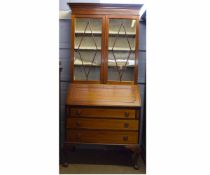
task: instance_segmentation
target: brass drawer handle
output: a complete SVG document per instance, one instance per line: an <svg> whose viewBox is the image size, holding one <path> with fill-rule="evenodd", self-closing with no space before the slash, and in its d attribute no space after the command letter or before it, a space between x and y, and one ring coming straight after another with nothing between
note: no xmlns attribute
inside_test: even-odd
<svg viewBox="0 0 210 175"><path fill-rule="evenodd" d="M76 115L80 116L81 112L80 110L76 110Z"/></svg>
<svg viewBox="0 0 210 175"><path fill-rule="evenodd" d="M125 112L124 114L126 118L127 117L129 116L129 112Z"/></svg>
<svg viewBox="0 0 210 175"><path fill-rule="evenodd" d="M76 126L79 127L80 127L80 123L81 124L79 120L77 121L76 122Z"/></svg>
<svg viewBox="0 0 210 175"><path fill-rule="evenodd" d="M79 140L80 140L81 135L79 134L81 133L77 133L76 137L78 141Z"/></svg>
<svg viewBox="0 0 210 175"><path fill-rule="evenodd" d="M129 123L124 123L124 128L128 128L129 127Z"/></svg>
<svg viewBox="0 0 210 175"><path fill-rule="evenodd" d="M128 140L128 136L123 136L123 140L126 141Z"/></svg>

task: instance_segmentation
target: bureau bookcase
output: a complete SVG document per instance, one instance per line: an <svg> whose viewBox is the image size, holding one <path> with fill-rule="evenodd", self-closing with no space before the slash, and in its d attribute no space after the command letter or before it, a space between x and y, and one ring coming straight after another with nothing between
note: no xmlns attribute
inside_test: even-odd
<svg viewBox="0 0 210 175"><path fill-rule="evenodd" d="M139 129L141 124L140 119L141 100L139 87L136 85L138 76L138 63L139 33L139 13L140 5L118 4L75 3L69 3L72 12L71 37L70 83L67 95L66 102L65 133L65 140L63 150L64 157L68 155L69 147L79 144L121 145L133 150L136 158L139 154L140 134ZM135 168L138 168L138 164L134 161ZM67 159L65 159L65 165L67 165Z"/></svg>

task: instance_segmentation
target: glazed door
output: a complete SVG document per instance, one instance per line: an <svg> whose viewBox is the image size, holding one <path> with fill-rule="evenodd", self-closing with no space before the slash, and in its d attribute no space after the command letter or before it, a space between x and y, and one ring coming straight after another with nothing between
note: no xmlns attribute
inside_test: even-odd
<svg viewBox="0 0 210 175"><path fill-rule="evenodd" d="M106 77L107 83L135 83L137 78L137 70L138 66L137 62L138 54L138 22L137 17L127 17L129 18L123 17L108 17L106 21L108 25L107 30L107 36L107 66L106 64L107 73Z"/></svg>
<svg viewBox="0 0 210 175"><path fill-rule="evenodd" d="M72 81L75 82L99 83L103 81L103 66L102 61L103 57L103 53L102 49L104 45L103 39L104 37L103 27L105 20L105 18L101 16L85 16L79 15L81 16L73 16L72 19L72 24L73 22L72 28L72 32L73 36L72 37L73 41L72 58L73 58L71 63L72 65L71 70L72 68Z"/></svg>

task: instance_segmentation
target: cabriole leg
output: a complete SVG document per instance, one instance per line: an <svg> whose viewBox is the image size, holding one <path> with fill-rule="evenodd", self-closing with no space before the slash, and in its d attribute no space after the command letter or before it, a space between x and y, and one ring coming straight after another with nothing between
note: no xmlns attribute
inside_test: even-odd
<svg viewBox="0 0 210 175"><path fill-rule="evenodd" d="M125 147L130 150L132 151L132 160L134 169L139 169L140 167L140 153L141 149L140 151L140 145L126 145Z"/></svg>
<svg viewBox="0 0 210 175"><path fill-rule="evenodd" d="M69 163L69 160L70 152L74 152L76 150L76 146L73 144L64 144L62 153L63 161L62 166L64 167L68 167Z"/></svg>
<svg viewBox="0 0 210 175"><path fill-rule="evenodd" d="M65 144L64 145L62 151L62 158L63 156L62 165L64 167L68 167L69 162L68 164L69 152L69 145Z"/></svg>

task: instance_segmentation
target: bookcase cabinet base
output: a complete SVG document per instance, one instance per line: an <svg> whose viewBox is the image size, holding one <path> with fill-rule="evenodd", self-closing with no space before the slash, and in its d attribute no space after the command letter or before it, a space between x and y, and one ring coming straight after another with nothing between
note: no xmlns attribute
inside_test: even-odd
<svg viewBox="0 0 210 175"><path fill-rule="evenodd" d="M140 145L136 144L131 144L133 145L120 145L118 146L122 146L127 149L131 151L132 153L132 164L134 169L138 170L140 167L140 160L139 162L140 158L141 154L140 154L141 152ZM68 167L70 163L69 163L68 159L71 154L71 152L76 151L76 146L79 144L71 143L65 143L63 147L62 154L63 159L62 160L62 166L64 167Z"/></svg>

